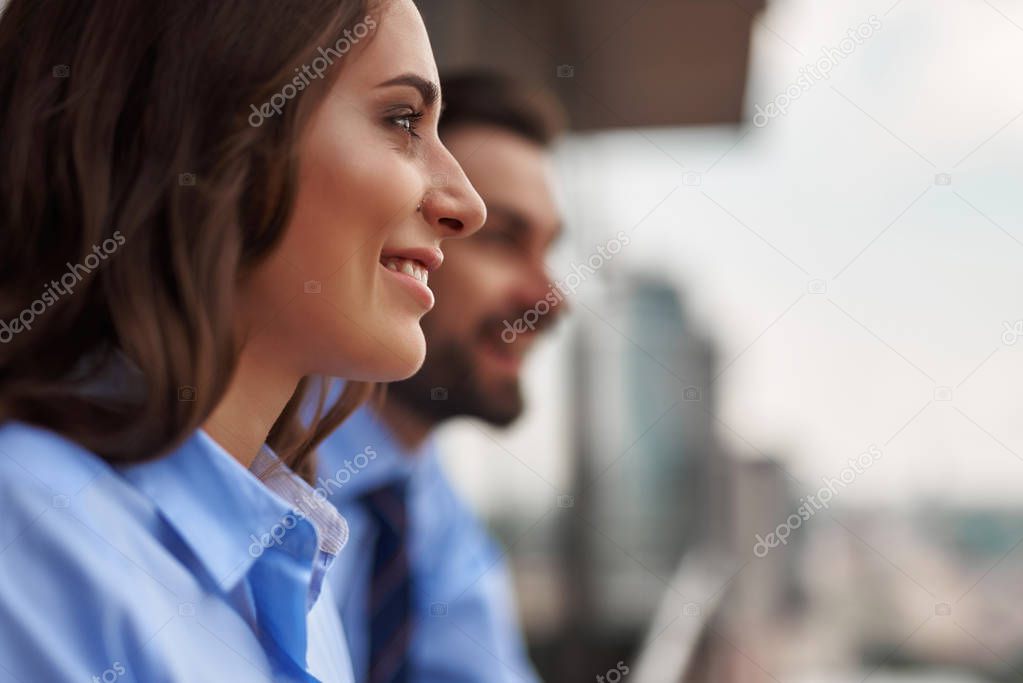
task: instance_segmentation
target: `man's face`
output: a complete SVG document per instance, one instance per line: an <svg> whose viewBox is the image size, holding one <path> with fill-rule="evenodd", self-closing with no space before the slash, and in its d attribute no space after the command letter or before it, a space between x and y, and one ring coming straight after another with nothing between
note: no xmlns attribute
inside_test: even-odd
<svg viewBox="0 0 1023 683"><path fill-rule="evenodd" d="M437 420L460 415L476 416L498 426L511 423L523 409L518 377L523 357L539 333L551 324L565 304L548 305L556 299L545 265L548 250L560 231L561 219L553 195L548 155L542 147L509 131L491 126L465 125L445 133L444 141L488 207L488 221L476 235L446 244L444 265L429 278L438 303L421 321L427 342L427 358L420 372L411 379L389 385L388 394L422 416ZM538 321L535 309L526 320L536 321L520 335L506 331L541 302ZM432 390L441 388L440 397Z"/></svg>

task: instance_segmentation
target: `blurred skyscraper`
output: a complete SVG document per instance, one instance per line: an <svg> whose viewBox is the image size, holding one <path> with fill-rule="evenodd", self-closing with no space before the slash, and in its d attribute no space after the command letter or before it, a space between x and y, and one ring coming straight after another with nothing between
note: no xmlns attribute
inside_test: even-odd
<svg viewBox="0 0 1023 683"><path fill-rule="evenodd" d="M717 451L712 418L706 407L713 403L714 350L687 312L682 296L672 283L642 276L621 275L604 277L606 288L599 305L588 305L594 315L580 316L575 344L573 380L581 388L574 406L575 458L574 514L564 516L566 574L570 579L572 632L578 634L577 650L617 651L630 657L664 595L667 583L685 553L707 540L711 526L720 514L715 488L724 482L711 476L710 460Z"/></svg>

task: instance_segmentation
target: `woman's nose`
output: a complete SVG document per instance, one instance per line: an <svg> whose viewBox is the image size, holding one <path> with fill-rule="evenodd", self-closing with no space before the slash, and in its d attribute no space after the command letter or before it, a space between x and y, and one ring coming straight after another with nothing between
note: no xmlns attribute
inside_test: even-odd
<svg viewBox="0 0 1023 683"><path fill-rule="evenodd" d="M484 202L470 182L461 168L450 156L450 167L432 177L430 190L424 199L422 209L425 219L445 237L461 238L469 236L479 230L486 221L487 211Z"/></svg>

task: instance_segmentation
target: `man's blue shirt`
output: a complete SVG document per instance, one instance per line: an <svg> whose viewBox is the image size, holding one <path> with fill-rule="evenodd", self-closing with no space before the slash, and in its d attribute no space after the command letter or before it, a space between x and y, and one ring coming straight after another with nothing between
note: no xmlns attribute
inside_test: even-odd
<svg viewBox="0 0 1023 683"><path fill-rule="evenodd" d="M453 490L442 469L432 440L415 453L404 450L368 407L357 412L320 446L318 492L325 492L350 524L350 542L329 576L344 624L357 681L366 681L369 658L369 625L366 615L377 529L375 520L359 500L363 495L401 479L408 481L409 553L414 590L415 625L410 646L412 683L535 683L537 679L527 658L517 622L503 553Z"/></svg>

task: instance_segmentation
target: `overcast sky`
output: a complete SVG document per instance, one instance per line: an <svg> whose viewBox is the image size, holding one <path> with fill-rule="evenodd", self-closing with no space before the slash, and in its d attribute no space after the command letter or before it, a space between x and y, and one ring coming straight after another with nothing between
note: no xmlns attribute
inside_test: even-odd
<svg viewBox="0 0 1023 683"><path fill-rule="evenodd" d="M722 432L738 451L752 458L759 452L779 453L809 493L873 443L883 448L884 458L841 494L849 503L937 500L1010 503L1023 499L1023 338L1015 346L1003 343L1003 323L1023 320L1023 9L1018 0L923 0L835 2L775 0L754 31L749 116L798 81L801 67L818 61L824 47L839 47L848 30L874 21L873 34L834 64L830 78L815 83L768 125L617 133L574 141L564 152L578 257L620 229L636 227L633 241L614 267L661 271L682 284L700 322L722 349ZM537 451L536 442L557 431L570 392L537 393L531 416L520 429L493 442L474 428L451 437L458 476L484 504L521 494L542 496L566 481L562 458ZM548 378L560 356L554 347L535 360L535 376ZM584 196L572 191L573 181L588 188ZM579 178L579 159L587 161L586 178Z"/></svg>

